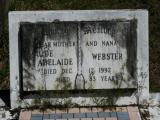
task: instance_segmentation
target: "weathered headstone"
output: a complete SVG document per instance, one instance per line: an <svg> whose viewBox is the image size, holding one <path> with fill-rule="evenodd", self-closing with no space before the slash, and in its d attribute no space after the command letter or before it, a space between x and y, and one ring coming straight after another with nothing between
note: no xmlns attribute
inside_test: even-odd
<svg viewBox="0 0 160 120"><path fill-rule="evenodd" d="M10 64L11 94L11 103L12 107L25 106L25 103L32 105L34 105L35 97L30 97L24 100L26 93L44 91L45 95L49 90L54 94L48 95L52 98L45 98L41 96L44 100L50 100L51 104L56 105L58 100L63 104L65 104L65 99L69 100L71 104L87 105L104 104L108 102L102 101L108 97L104 94L109 90L122 90L135 89L134 93L128 96L118 98L114 104L146 104L148 100L149 89L148 66L148 12L144 10L137 10L133 11L127 10L89 10L87 11L44 11L16 12L10 12L9 17L10 39ZM60 95L55 98L54 93L58 93ZM103 95L99 96L99 91L102 91ZM100 99L100 103L95 99Z"/></svg>

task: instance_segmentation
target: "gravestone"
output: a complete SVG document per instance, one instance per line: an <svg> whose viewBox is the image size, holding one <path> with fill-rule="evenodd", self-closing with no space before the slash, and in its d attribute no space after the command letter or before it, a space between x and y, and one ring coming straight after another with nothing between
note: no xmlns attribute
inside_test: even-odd
<svg viewBox="0 0 160 120"><path fill-rule="evenodd" d="M71 105L77 104L82 106L87 105L108 105L108 97L107 93L115 91L118 93L118 91L133 91L128 96L118 96L116 100L112 99L116 105L139 104L147 104L148 102L149 87L148 60L148 12L144 10L81 10L79 11L18 11L9 13L9 26L10 48L10 69L11 91L11 106L14 107L30 105L31 106L36 104L35 101L39 100L40 105L47 100L53 105L58 105L58 103L65 104L69 101Z"/></svg>

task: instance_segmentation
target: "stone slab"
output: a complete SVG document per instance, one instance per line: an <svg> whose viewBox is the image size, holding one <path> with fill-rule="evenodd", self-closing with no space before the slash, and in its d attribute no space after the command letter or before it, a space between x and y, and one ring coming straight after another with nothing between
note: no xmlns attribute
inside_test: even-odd
<svg viewBox="0 0 160 120"><path fill-rule="evenodd" d="M123 20L107 21L107 20L102 22L97 20L93 22L92 21L86 22L53 22L52 23L48 22L41 23L21 22L19 29L19 39L21 50L21 60L23 88L24 91L43 90L70 90L79 88L84 89L102 89L125 88L136 88L136 71L137 37L136 28L137 20L127 20ZM82 84L84 86L82 88L78 85ZM95 32L88 32L93 30ZM81 83L78 82L80 78Z"/></svg>
<svg viewBox="0 0 160 120"><path fill-rule="evenodd" d="M133 37L136 36L136 21L122 19L122 20L109 21L105 21L101 22L102 21L86 22L82 23L82 29L81 27L82 33L82 40L81 44L82 44L81 48L83 53L82 74L83 75L85 80L86 80L85 84L85 88L88 89L102 89L123 88L136 88L136 80L134 75L136 70L133 66L137 65L133 62L134 61L136 61L136 49L135 51L136 45L137 37ZM130 59L133 59L131 64ZM132 42L132 45L128 44ZM126 36L130 36L129 38ZM131 74L131 70L132 68L132 72Z"/></svg>
<svg viewBox="0 0 160 120"><path fill-rule="evenodd" d="M148 11L144 10L81 10L79 11L18 11L9 13L9 34L10 56L11 104L12 108L28 105L33 104L33 100L28 99L20 101L19 98L21 91L56 90L70 90L81 89L79 90L88 89L100 89L105 90L115 88L134 88L138 90L126 99L123 97L114 102L119 105L136 104L148 104L149 92L149 72L148 68L149 64L148 49ZM71 99L80 105L95 105L91 103L87 104L88 99L80 96L77 102L76 97L71 97ZM58 42L58 40L65 42L69 39L72 45L71 47L53 47L57 43L53 43L54 41ZM103 40L112 43L107 47L102 45ZM67 59L68 65L62 65L62 63L65 58ZM55 101L54 98L51 104L55 105ZM45 74L44 69L46 69L49 74ZM93 96L86 96L92 100ZM18 35L22 33L22 37ZM116 41L118 43L111 44ZM41 51L44 55L40 55ZM57 36L59 33L61 37ZM68 29L67 24L70 26ZM57 102L60 103L61 99ZM58 31L54 30L58 28ZM133 42L133 45L129 44ZM135 28L131 30L130 28ZM75 46L73 45L75 41ZM20 83L21 85L17 87Z"/></svg>

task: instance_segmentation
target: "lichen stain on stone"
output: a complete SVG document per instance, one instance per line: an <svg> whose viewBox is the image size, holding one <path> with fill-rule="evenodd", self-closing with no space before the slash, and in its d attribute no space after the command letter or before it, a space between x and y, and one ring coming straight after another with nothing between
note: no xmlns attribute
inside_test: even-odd
<svg viewBox="0 0 160 120"><path fill-rule="evenodd" d="M92 82L87 83L90 84L87 86L90 86L86 89L94 89L94 83Z"/></svg>
<svg viewBox="0 0 160 120"><path fill-rule="evenodd" d="M132 20L130 23L130 34L127 36L129 36L128 39L130 40L127 40L127 46L126 44L127 48L127 68L132 78L136 79L137 63L137 30L136 32L137 28L137 22L136 20Z"/></svg>
<svg viewBox="0 0 160 120"><path fill-rule="evenodd" d="M39 23L21 23L20 26L20 31L19 37L21 42L22 54L22 61L29 67L34 69L35 65L36 57L37 50L42 48L44 43L44 37L46 34L48 38L52 40L56 40L60 41L64 40L69 42L73 36L73 32L74 34L76 30L77 32L77 25L79 24L72 22L57 22L53 23L41 22ZM82 31L84 29L85 25L86 24L94 29L96 29L97 26L101 26L102 28L106 28L107 35L108 34L110 34L113 39L113 40L117 41L118 45L123 48L127 49L127 60L125 64L130 74L128 78L128 81L132 80L134 80L129 78L136 78L135 72L136 70L136 57L137 53L136 49L137 45L137 40L136 25L137 21L136 20L132 20L128 21L129 20L125 20L119 21L121 20L117 20L113 21L104 21L94 22L95 21L87 22L81 22ZM58 77L62 78L62 80L61 81L56 81L56 83L54 83L56 89L59 90L65 90L72 89L72 85L71 81L67 81L63 79L63 75L62 74ZM29 89L34 88L34 87L33 83L29 82L29 80L35 80L35 76L23 67L23 71L24 71L26 75L22 78L27 80L26 84L30 86ZM120 87L122 82L123 81L117 81L116 80L115 85ZM81 57L83 63L83 53L81 49L82 59ZM127 79L124 79L123 82L127 83ZM94 85L91 85L91 90L93 86ZM115 73L116 76L119 73ZM133 81L133 83L137 83L135 82Z"/></svg>
<svg viewBox="0 0 160 120"><path fill-rule="evenodd" d="M41 99L34 99L31 104L34 105L41 105Z"/></svg>
<svg viewBox="0 0 160 120"><path fill-rule="evenodd" d="M81 23L82 31L84 31L84 33L90 32L95 33L96 30L98 34L99 33L102 33L111 35L111 36L113 39L114 40L117 42L120 47L125 48L126 48L126 37L130 31L129 28L130 30L130 21L126 20L111 20L109 21L91 21L83 22Z"/></svg>
<svg viewBox="0 0 160 120"><path fill-rule="evenodd" d="M38 50L42 49L44 44L45 38L46 35L48 39L59 41L66 41L70 42L74 36L74 34L77 29L77 24L73 22L54 22L56 23L42 22L32 23L26 22L22 22L21 24L20 22L19 37L20 45L22 50L21 54L22 58L22 69L24 73L23 79L27 79L27 84L29 83L29 88L34 87L33 83L29 82L30 80L35 80L35 76L34 75L28 68L30 68L33 70L35 69L36 57ZM65 51L64 50L65 54L69 54ZM43 83L46 83L45 79ZM70 87L69 85L68 87Z"/></svg>
<svg viewBox="0 0 160 120"><path fill-rule="evenodd" d="M28 67L35 66L36 56L37 51L43 47L43 44L45 39L45 35L52 40L63 41L61 40L65 41L64 40L69 42L73 36L73 35L77 29L77 24L73 22L72 23L68 22L64 22L50 23L46 22L30 23L24 22L20 24L19 38L21 43L22 53L22 59Z"/></svg>
<svg viewBox="0 0 160 120"><path fill-rule="evenodd" d="M131 20L121 19L117 20L119 19L115 20L103 21L92 21L82 22L81 24L81 28L84 33L95 33L95 30L98 34L99 33L103 32L104 34L108 34L116 41L117 47L121 48L126 49L127 55L127 61L124 61L124 64L121 66L124 67L126 66L129 76L128 74L128 78L125 79L127 80L122 80L126 83L131 80L132 80L132 82L136 87L136 80L137 56L137 30L136 32L137 26L137 20L135 19ZM117 74L119 73L115 73L115 75ZM105 31L100 31L103 30ZM122 68L121 69L122 71Z"/></svg>
<svg viewBox="0 0 160 120"><path fill-rule="evenodd" d="M136 32L137 26L137 20L117 20L113 21L109 21L106 25L106 22L105 22L101 24L100 24L102 28L104 27L108 29L109 32L108 33L112 36L113 40L115 40L118 44L121 47L127 50L127 59L126 64L128 71L130 74L132 78L136 78L136 72L137 56L136 58L137 54L137 30Z"/></svg>
<svg viewBox="0 0 160 120"><path fill-rule="evenodd" d="M31 104L34 108L35 105L35 107L38 106L43 108L50 107L60 107L62 110L65 106L65 108L68 107L75 107L79 105L75 103L72 101L72 98L64 98L62 99L56 98L52 99L36 99L32 100Z"/></svg>
<svg viewBox="0 0 160 120"><path fill-rule="evenodd" d="M31 71L26 69L26 68L23 68L23 73L24 71L23 75L23 79L25 79L25 81L23 81L23 88L27 89L28 90L33 90L35 88L34 85L33 81L35 81L35 76L30 72ZM31 82L31 80L32 80L32 81Z"/></svg>
<svg viewBox="0 0 160 120"><path fill-rule="evenodd" d="M19 38L21 43L22 55L22 62L23 60L25 64L29 67L31 67L35 65L35 57L38 49L42 48L43 46L44 38L43 25L41 24L28 23L24 22L26 23L21 23L20 25L20 29L19 33L20 31Z"/></svg>
<svg viewBox="0 0 160 120"><path fill-rule="evenodd" d="M55 89L58 90L68 90L72 89L72 82L70 80L66 80L64 77L64 74L62 73L62 70L60 74L59 77L56 77L60 79L61 80L56 79L55 83L53 84ZM59 66L61 67L61 71L63 68L63 66Z"/></svg>
<svg viewBox="0 0 160 120"><path fill-rule="evenodd" d="M105 106L109 105L110 106L115 105L115 104L117 100L117 98L112 96L107 96L109 97L101 97L103 98L95 97L91 98L91 101L97 105L95 106Z"/></svg>
<svg viewBox="0 0 160 120"><path fill-rule="evenodd" d="M66 41L70 42L70 39L71 41L73 36L77 30L77 24L73 22L56 22L54 23L45 23L47 24L44 28L45 33L49 39L59 41Z"/></svg>
<svg viewBox="0 0 160 120"><path fill-rule="evenodd" d="M89 87L86 89L94 89L96 79L95 72L96 71L91 71L91 73L89 73L89 82L87 83Z"/></svg>
<svg viewBox="0 0 160 120"><path fill-rule="evenodd" d="M55 83L56 84L55 87L56 90L68 90L72 89L72 83L69 81L65 81L67 80L63 79L63 77L61 77L61 81L59 82L57 79Z"/></svg>

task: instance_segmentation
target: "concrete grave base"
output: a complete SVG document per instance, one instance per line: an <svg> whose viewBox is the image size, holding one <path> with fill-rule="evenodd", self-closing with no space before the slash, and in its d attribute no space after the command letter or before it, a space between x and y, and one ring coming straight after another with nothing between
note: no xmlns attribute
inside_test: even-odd
<svg viewBox="0 0 160 120"><path fill-rule="evenodd" d="M103 65L109 65L112 67L114 67L113 72L117 70L121 70L119 66L123 68L125 74L126 82L120 87L105 83L99 82L94 82L95 88L88 85L89 90L93 90L120 89L130 89L135 88L135 91L131 95L127 96L121 96L115 99L112 99L111 103L118 105L140 104L144 105L148 104L149 98L149 59L148 50L149 52L148 43L148 11L144 10L79 10L77 11L71 10L67 11L15 11L9 13L9 31L10 59L10 85L11 107L13 108L36 105L36 103L41 104L45 103L45 101L49 101L52 105L63 104L73 105L72 104L83 106L102 105L106 105L110 104L110 97L106 98L106 96L97 97L93 96L81 96L81 94L77 93L77 96L71 96L67 97L61 96L63 98L52 96L54 98L49 98L49 99L41 97L39 99L35 99L36 94L30 98L25 98L25 92L43 91L44 96L45 95L45 91L49 91L47 87L39 86L41 84L45 86L47 85L50 87L49 90L54 90L57 94L56 87L51 86L53 83L50 78L54 78L52 80L55 80L53 75L48 77L45 76L41 77L35 69L38 66L30 64L40 58L33 59L29 59L27 62L23 61L26 56L34 55L34 50L30 51L35 47L28 49L26 45L28 45L30 41L32 46L37 39L31 42L30 39L19 35L19 31L22 23L49 23L54 23L53 26L56 26L57 23L70 22L76 22L101 21L105 21L126 20L130 21L132 20L136 20L136 27L135 31L132 31L136 37L136 44L131 44L130 48L136 49L136 54L130 54L131 49L123 49L123 47L128 45L122 45L115 48L113 50L121 49L124 56L125 56L124 60L127 61L129 58L130 64L123 64L120 62L110 62L103 64L104 61L97 63L103 67ZM84 84L88 79L83 80L88 74L86 71L88 66L92 67L91 63L98 65L89 58L90 52L88 51L84 55L82 48L86 49L87 50L85 46L80 42L80 39L92 38L97 37L93 35L82 38L78 37L78 42L75 43L83 47L77 47L77 54L74 48L69 49L58 49L53 48L53 50L57 51L63 55L61 56L57 53L54 54L59 57L66 56L63 52L64 50L67 54L67 50L69 56L74 58L73 62L76 63L73 68L77 68L72 75L69 75L73 83L76 76L78 80L75 85L70 83L66 84L72 86L71 90L79 89L82 90L85 88ZM61 39L65 39L64 36L74 41L76 35L73 31L74 34L70 35L70 33L61 37ZM128 70L133 72L127 72L127 65L134 69ZM38 34L36 35L41 36L38 31L42 32L41 29L37 29ZM22 44L24 48L23 49L20 43L23 38L23 42ZM99 35L101 36L97 39L105 37L105 35ZM95 77L99 77L99 74L95 74L94 73ZM33 34L27 35L33 38ZM83 55L86 59L80 59ZM65 89L57 89L61 92ZM28 28L28 31L32 31L33 29ZM78 36L83 33L77 32ZM72 31L76 30L75 29L74 24ZM30 72L23 72L27 69ZM117 31L117 35L122 33ZM28 51L26 55L23 51ZM134 85L132 87L132 81L134 81ZM117 55L114 59L118 60ZM121 55L119 54L119 59L121 59ZM61 75L59 71L59 73L54 75ZM88 26L94 27L92 24ZM25 29L21 30L25 33ZM108 49L103 49L101 50L105 51ZM25 62L29 65L25 66ZM61 69L60 65L57 69ZM79 26L77 31L79 31L80 27ZM121 37L122 41L125 38ZM135 59L130 59L134 56ZM91 73L94 72L91 68ZM27 77L27 74L32 76ZM80 80L84 83L79 83ZM127 56L127 53L131 55ZM45 82L46 79L49 82ZM110 39L109 35L107 38ZM66 86L61 87L66 88ZM74 86L78 85L78 87ZM36 86L34 90L34 86ZM99 49L97 48L98 51L101 47ZM81 63L86 62L83 64ZM59 38L56 39L59 40ZM95 51L95 49L92 50ZM73 57L74 56L78 58Z"/></svg>

